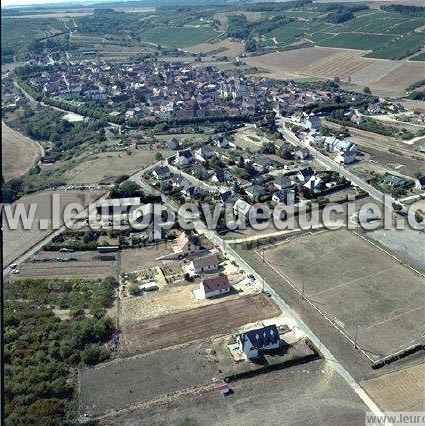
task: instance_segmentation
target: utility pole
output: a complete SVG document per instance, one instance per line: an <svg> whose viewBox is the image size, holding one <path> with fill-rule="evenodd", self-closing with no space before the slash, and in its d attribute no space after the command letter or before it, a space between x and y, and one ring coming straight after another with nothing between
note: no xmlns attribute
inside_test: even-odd
<svg viewBox="0 0 425 426"><path fill-rule="evenodd" d="M304 295L305 289L305 280L303 280L302 285L302 293L301 295L303 301L305 299Z"/></svg>
<svg viewBox="0 0 425 426"><path fill-rule="evenodd" d="M262 259L264 263L265 261L265 251L263 247L262 252Z"/></svg>
<svg viewBox="0 0 425 426"><path fill-rule="evenodd" d="M355 335L354 348L356 348L357 350L358 346L357 344L358 336L359 325L356 326Z"/></svg>

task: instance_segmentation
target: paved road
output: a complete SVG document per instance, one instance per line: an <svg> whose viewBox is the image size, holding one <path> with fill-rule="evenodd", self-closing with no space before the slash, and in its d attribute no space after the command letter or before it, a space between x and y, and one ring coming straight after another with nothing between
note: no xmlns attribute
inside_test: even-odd
<svg viewBox="0 0 425 426"><path fill-rule="evenodd" d="M364 181L364 180L348 170L342 165L335 162L307 143L302 141L295 136L290 130L285 127L285 120L282 118L282 132L288 141L291 143L299 146L308 148L310 152L315 158L329 169L338 173L357 186L370 194L371 197L383 204L385 199L383 193L371 185ZM387 195L386 200L390 208L395 199Z"/></svg>
<svg viewBox="0 0 425 426"><path fill-rule="evenodd" d="M62 225L56 230L54 230L46 236L40 241L12 262L18 265L18 266L27 260L41 250L43 246L47 244L53 240L57 236L68 229L79 220L86 218L89 211L90 207L94 208L94 203L105 199L109 196L109 192L92 201L82 212L66 222ZM12 269L9 267L3 268L3 278L10 273Z"/></svg>
<svg viewBox="0 0 425 426"><path fill-rule="evenodd" d="M251 274L256 278L255 282L259 289L263 289L270 292L273 299L283 312L292 318L299 329L303 331L306 335L319 350L328 363L333 367L350 386L362 400L374 415L382 415L381 411L378 407L350 374L334 356L330 351L323 343L298 316L260 275L243 259L214 231L203 229L198 229L198 232L202 233L219 247L226 253L226 257L232 261L235 261L247 274Z"/></svg>

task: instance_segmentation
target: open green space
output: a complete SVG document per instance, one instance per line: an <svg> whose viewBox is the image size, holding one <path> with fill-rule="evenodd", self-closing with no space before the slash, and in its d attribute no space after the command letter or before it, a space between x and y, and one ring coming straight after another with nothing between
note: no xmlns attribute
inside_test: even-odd
<svg viewBox="0 0 425 426"><path fill-rule="evenodd" d="M398 60L410 55L418 51L423 47L425 40L425 33L415 32L406 35L384 45L378 49L371 53L367 55L367 57L376 58Z"/></svg>
<svg viewBox="0 0 425 426"><path fill-rule="evenodd" d="M378 48L386 43L391 41L393 37L386 35L380 35L352 33L342 33L332 37L323 39L317 42L318 45L327 47L342 48L354 49L367 50L374 50Z"/></svg>
<svg viewBox="0 0 425 426"><path fill-rule="evenodd" d="M211 27L199 27L195 28L191 27L179 27L173 28L152 28L148 29L142 33L140 35L141 40L163 46L174 48L182 48L205 42L210 39L217 37L220 33L216 31Z"/></svg>
<svg viewBox="0 0 425 426"><path fill-rule="evenodd" d="M411 58L409 59L412 61L425 61L425 52L423 52L418 55Z"/></svg>

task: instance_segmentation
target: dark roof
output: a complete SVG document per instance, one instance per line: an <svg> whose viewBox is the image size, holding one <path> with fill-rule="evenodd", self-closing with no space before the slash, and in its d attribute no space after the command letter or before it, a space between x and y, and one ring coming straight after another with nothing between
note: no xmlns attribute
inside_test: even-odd
<svg viewBox="0 0 425 426"><path fill-rule="evenodd" d="M258 329L251 330L240 334L239 337L243 344L248 338L251 343L255 349L261 349L266 346L277 343L280 339L279 331L276 326L274 324Z"/></svg>
<svg viewBox="0 0 425 426"><path fill-rule="evenodd" d="M188 159L189 159L193 157L192 153L190 149L184 149L186 150L182 150L178 152L179 157L184 157Z"/></svg>
<svg viewBox="0 0 425 426"><path fill-rule="evenodd" d="M403 185L407 182L405 180L396 176L392 175L386 175L384 179L385 182L388 183L399 186Z"/></svg>
<svg viewBox="0 0 425 426"><path fill-rule="evenodd" d="M300 170L300 173L305 177L310 177L314 175L314 172L312 168L311 167L307 167L307 168Z"/></svg>
<svg viewBox="0 0 425 426"><path fill-rule="evenodd" d="M220 275L215 277L207 279L204 279L202 282L203 288L204 286L205 293L221 290L229 289L230 288L230 284L227 275Z"/></svg>
<svg viewBox="0 0 425 426"><path fill-rule="evenodd" d="M196 270L207 267L208 266L218 266L218 261L217 257L213 254L211 255L210 255L193 259L193 264Z"/></svg>

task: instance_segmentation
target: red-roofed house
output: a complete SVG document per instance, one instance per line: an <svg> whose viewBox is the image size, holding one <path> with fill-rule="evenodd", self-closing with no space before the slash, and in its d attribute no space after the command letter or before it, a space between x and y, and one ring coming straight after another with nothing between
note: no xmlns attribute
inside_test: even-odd
<svg viewBox="0 0 425 426"><path fill-rule="evenodd" d="M227 275L220 275L215 277L202 280L200 284L200 294L202 298L209 298L230 292L231 288Z"/></svg>

